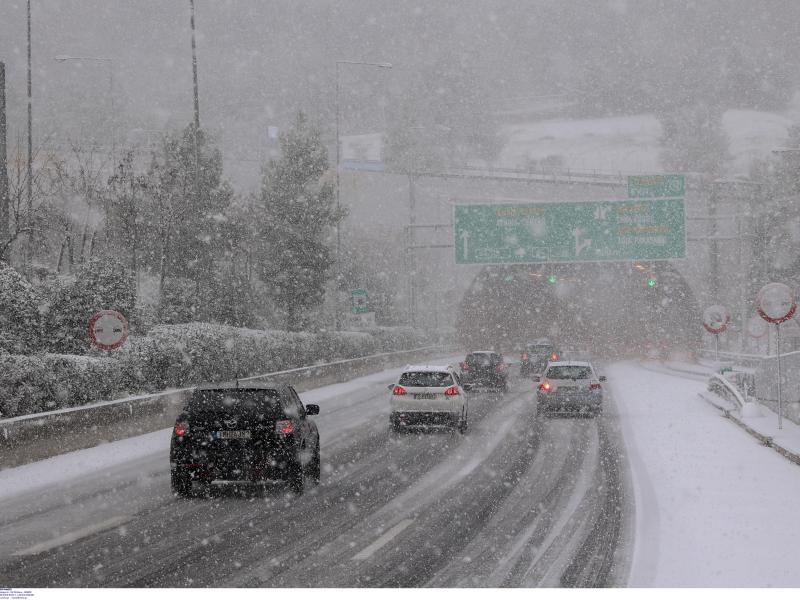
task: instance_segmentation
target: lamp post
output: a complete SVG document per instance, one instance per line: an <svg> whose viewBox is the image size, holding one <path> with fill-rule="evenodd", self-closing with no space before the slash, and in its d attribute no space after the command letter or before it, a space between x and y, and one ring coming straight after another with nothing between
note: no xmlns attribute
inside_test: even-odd
<svg viewBox="0 0 800 600"><path fill-rule="evenodd" d="M409 138L410 153L408 165L409 195L409 219L408 232L406 238L406 256L409 278L409 326L416 327L416 265L415 242L416 216L416 202L417 152L415 147L414 138ZM452 128L439 124L434 124L430 126L408 126L407 131L428 131L435 129L444 132L450 132Z"/></svg>
<svg viewBox="0 0 800 600"><path fill-rule="evenodd" d="M336 60L335 65L335 118L336 140L336 177L335 181L336 191L336 199L337 215L340 211L341 206L340 199L340 84L340 65L354 65L371 66L386 69L391 69L393 65L387 62L356 61L350 60ZM334 307L335 307L335 329L340 330L340 319L338 301L338 286L341 273L341 233L339 220L337 221L336 228L336 233L337 239L336 250L337 277Z"/></svg>
<svg viewBox="0 0 800 600"><path fill-rule="evenodd" d="M111 116L111 157L113 163L115 154L116 122L114 100L114 83L113 76L114 70L113 63L113 59L106 57L80 56L61 55L53 57L55 61L62 63L68 61L77 61L81 62L85 61L102 62L107 63L109 70L109 97Z"/></svg>

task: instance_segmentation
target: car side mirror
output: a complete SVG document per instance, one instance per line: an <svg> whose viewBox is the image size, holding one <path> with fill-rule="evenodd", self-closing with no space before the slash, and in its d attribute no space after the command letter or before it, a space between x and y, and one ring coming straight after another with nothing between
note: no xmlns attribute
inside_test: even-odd
<svg viewBox="0 0 800 600"><path fill-rule="evenodd" d="M306 411L306 415L309 416L318 415L320 411L320 409L319 405L315 404L309 404L305 406Z"/></svg>
<svg viewBox="0 0 800 600"><path fill-rule="evenodd" d="M600 382L605 382L607 381L607 377L602 375L598 377Z"/></svg>
<svg viewBox="0 0 800 600"><path fill-rule="evenodd" d="M394 389L394 384L389 384L387 387L388 391L389 389L390 391Z"/></svg>

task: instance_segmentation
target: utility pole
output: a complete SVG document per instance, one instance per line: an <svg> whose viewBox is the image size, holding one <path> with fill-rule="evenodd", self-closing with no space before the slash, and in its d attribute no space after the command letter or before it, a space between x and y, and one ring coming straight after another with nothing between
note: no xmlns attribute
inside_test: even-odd
<svg viewBox="0 0 800 600"><path fill-rule="evenodd" d="M196 51L195 32L195 11L194 0L190 0L191 17L190 15L193 80L194 112L193 142L194 146L194 182L196 198L195 201L199 206L200 200L199 158L198 140L200 125L199 99L198 86L197 63Z"/></svg>
<svg viewBox="0 0 800 600"><path fill-rule="evenodd" d="M198 89L197 59L196 54L195 29L195 11L194 0L190 0L191 18L190 16L191 32L191 43L192 55L193 77L194 107L194 119L195 129L199 131L200 125L199 100Z"/></svg>
<svg viewBox="0 0 800 600"><path fill-rule="evenodd" d="M32 160L32 82L31 55L31 0L27 0L27 127L28 131L26 188L27 198L27 213L28 225L31 225L33 209L32 200L32 183L33 179ZM33 233L32 228L28 235L27 252L27 264L29 267L32 260L33 246Z"/></svg>
<svg viewBox="0 0 800 600"><path fill-rule="evenodd" d="M5 82L5 64L0 60L0 259L5 254L5 243L8 237L10 228L9 191L9 185L7 167L7 149L6 142L7 132L6 109Z"/></svg>

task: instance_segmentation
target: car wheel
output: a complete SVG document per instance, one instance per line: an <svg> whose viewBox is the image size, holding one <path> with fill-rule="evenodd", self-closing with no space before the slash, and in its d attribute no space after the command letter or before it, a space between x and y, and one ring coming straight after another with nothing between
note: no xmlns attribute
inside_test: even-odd
<svg viewBox="0 0 800 600"><path fill-rule="evenodd" d="M186 469L174 468L171 471L171 488L174 495L183 498L187 498L191 496L192 488L191 475Z"/></svg>
<svg viewBox="0 0 800 600"><path fill-rule="evenodd" d="M460 418L458 419L458 423L457 427L460 434L464 434L467 430L468 426L468 418L466 408L463 408Z"/></svg>
<svg viewBox="0 0 800 600"><path fill-rule="evenodd" d="M305 471L299 459L289 466L288 483L290 490L298 495L302 494L304 490L305 478Z"/></svg>
<svg viewBox="0 0 800 600"><path fill-rule="evenodd" d="M311 462L309 466L309 476L314 484L317 485L320 483L321 477L321 467L320 452L318 447Z"/></svg>

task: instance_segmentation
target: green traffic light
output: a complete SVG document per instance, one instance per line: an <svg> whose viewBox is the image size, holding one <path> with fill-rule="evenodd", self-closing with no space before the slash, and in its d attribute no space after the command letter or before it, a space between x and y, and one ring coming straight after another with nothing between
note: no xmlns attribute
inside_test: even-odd
<svg viewBox="0 0 800 600"><path fill-rule="evenodd" d="M548 278L548 283L553 284L555 284L557 281L557 277L554 275L550 275Z"/></svg>
<svg viewBox="0 0 800 600"><path fill-rule="evenodd" d="M647 282L648 287L652 288L656 286L657 284L657 283L656 279L652 278L649 278Z"/></svg>

